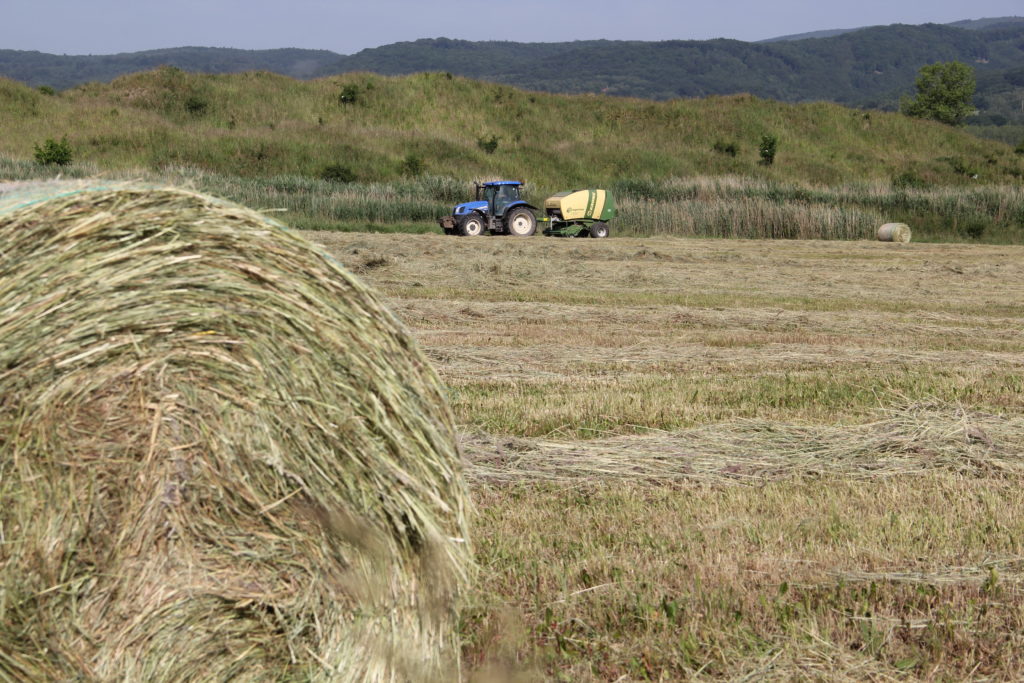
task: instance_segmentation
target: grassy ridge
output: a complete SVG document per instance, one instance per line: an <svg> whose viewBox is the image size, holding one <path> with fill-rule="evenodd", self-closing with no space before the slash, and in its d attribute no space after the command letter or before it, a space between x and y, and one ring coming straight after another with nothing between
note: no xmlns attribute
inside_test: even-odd
<svg viewBox="0 0 1024 683"><path fill-rule="evenodd" d="M1007 145L975 138L962 131L893 114L854 111L826 103L792 105L741 96L657 103L606 97L545 95L436 73L394 78L360 74L308 82L260 72L210 77L164 68L51 95L0 78L0 124L7 133L0 141L0 179L31 178L55 174L139 177L182 183L259 208L286 209L285 220L298 228L419 232L437 229L433 220L472 195L471 180L504 177L525 179L532 201L569 187L596 186L612 188L621 203L614 234L776 238L870 239L879 224L895 220L910 224L917 240L1018 242L1024 239L1024 197L1019 188L1023 160ZM31 161L35 144L67 136L77 163L71 167L44 169ZM779 136L781 146L774 166L760 165L757 144L765 132ZM319 177L331 165L347 168L354 182L326 182ZM490 154L482 143L494 139L497 147Z"/></svg>
<svg viewBox="0 0 1024 683"><path fill-rule="evenodd" d="M825 102L795 105L742 96L655 102L606 97L547 95L432 73L394 78L359 73L307 82L261 72L232 75L201 75L166 68L119 78L110 84L88 84L51 97L12 81L0 80L0 122L6 134L0 142L0 154L30 159L34 144L66 134L79 159L111 168L161 168L169 164L193 165L222 174L245 176L280 174L317 176L327 164L345 164L364 182L400 178L411 156L421 160L423 173L470 179L502 176L523 178L541 187L599 184L621 179L681 177L696 174L729 174L829 184L868 179L885 180L909 171L932 183L965 183L975 172L984 183L1011 180L1021 175L1021 164L1007 145L976 139L958 130L893 114L855 111ZM760 167L757 145L766 132L779 136L779 152L774 167ZM485 153L477 141L495 136L499 143L493 154ZM737 146L737 155L714 151L715 141ZM338 101L345 88L354 88L354 103Z"/></svg>

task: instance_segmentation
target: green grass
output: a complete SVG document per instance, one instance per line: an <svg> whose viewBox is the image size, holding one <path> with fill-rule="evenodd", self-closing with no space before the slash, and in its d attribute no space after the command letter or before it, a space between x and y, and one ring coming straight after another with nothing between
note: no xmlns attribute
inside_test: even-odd
<svg viewBox="0 0 1024 683"><path fill-rule="evenodd" d="M0 154L29 159L35 143L66 135L78 159L110 168L161 169L169 165L193 165L223 175L257 177L282 174L315 177L331 163L349 167L360 182L392 181L401 176L408 157L418 157L426 174L456 177L463 181L500 177L521 178L544 190L710 174L836 185L856 180L885 180L909 171L932 183L966 184L969 179L954 170L948 159L961 159L962 168L976 170L982 182L1004 182L1020 176L1022 164L1009 145L977 138L959 130L890 113L856 111L825 103L791 105L744 96L653 102L610 97L549 95L430 73L401 77L352 74L306 82L269 74L201 75L167 68L120 78L109 84L86 84L51 97L11 81L0 81L0 123L5 131ZM779 137L779 150L773 167L760 166L756 145L765 132ZM736 157L714 150L718 140L736 143ZM341 103L338 96L351 85L360 92L354 103ZM479 147L479 139L494 136L499 143L491 155Z"/></svg>
<svg viewBox="0 0 1024 683"><path fill-rule="evenodd" d="M911 226L915 241L992 243L1014 244L1024 242L1024 191L1014 184L896 189L886 182L862 182L829 187L735 176L699 177L641 181L619 181L609 186L618 200L619 215L612 223L613 235L641 236L662 235L756 239L873 239L878 226L886 222L905 222ZM122 170L103 173L105 177L139 178L188 186L275 214L283 221L299 229L415 233L438 231L436 219L450 212L452 205L473 198L472 184L450 176L425 175L386 182L336 182L298 175L234 176L208 172L194 166L172 166L158 172ZM95 163L79 163L66 167L42 166L32 161L0 157L0 178L29 180L53 177L83 178L100 173ZM528 186L526 198L537 205L550 191Z"/></svg>
<svg viewBox="0 0 1024 683"><path fill-rule="evenodd" d="M471 427L489 433L541 436L556 434L561 438L591 438L600 435L683 429L707 423L743 419L776 420L786 419L824 423L863 419L881 404L899 400L915 402L931 400L970 405L986 410L1024 410L1024 382L1014 370L999 369L914 367L887 363L885 369L856 363L804 370L787 370L776 367L710 375L681 364L660 364L639 375L631 369L596 363L589 373L582 366L576 375L561 381L476 381L452 384L449 397L458 420Z"/></svg>
<svg viewBox="0 0 1024 683"><path fill-rule="evenodd" d="M962 130L882 112L864 113L825 103L791 105L744 96L653 102L606 97L549 95L430 73L394 78L358 73L308 82L270 74L200 75L164 68L120 78L109 84L88 84L52 96L0 78L0 179L95 175L157 179L184 184L261 209L285 209L284 219L301 228L425 232L457 202L472 199L472 181L499 178L523 179L534 204L556 191L585 186L609 187L621 201L612 235L665 235L761 238L870 239L881 222L908 222L917 240L1018 243L1024 230L1023 159L1008 145L971 136ZM69 167L41 167L31 162L34 146L67 136L76 163ZM769 167L758 164L757 141L768 131L781 139L776 163ZM348 169L356 182L330 182L319 179L330 165ZM338 95L354 86L356 102L342 103ZM481 149L479 139L497 139L493 154ZM715 150L723 141L736 145L736 156Z"/></svg>
<svg viewBox="0 0 1024 683"><path fill-rule="evenodd" d="M527 661L538 679L563 681L670 680L838 680L1019 678L1024 668L1021 656L1020 537L1024 529L1019 488L1015 483L928 475L886 482L861 482L840 478L783 481L755 487L654 486L640 483L573 487L533 485L478 490L476 497L481 581L492 588L463 616L468 665L520 670ZM940 500L958 510L955 519L935 504Z"/></svg>

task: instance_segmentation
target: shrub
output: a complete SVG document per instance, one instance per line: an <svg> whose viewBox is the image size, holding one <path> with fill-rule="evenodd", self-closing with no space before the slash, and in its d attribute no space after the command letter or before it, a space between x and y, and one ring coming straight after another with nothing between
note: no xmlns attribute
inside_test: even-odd
<svg viewBox="0 0 1024 683"><path fill-rule="evenodd" d="M328 181L342 183L350 183L356 181L356 174L350 167L339 164L332 164L325 167L320 174L321 179Z"/></svg>
<svg viewBox="0 0 1024 683"><path fill-rule="evenodd" d="M731 141L729 142L719 140L714 143L713 148L716 152L728 155L732 157L736 157L739 150L737 143Z"/></svg>
<svg viewBox="0 0 1024 683"><path fill-rule="evenodd" d="M961 157L948 157L942 159L949 164L951 168L956 174L977 179L978 174L977 170L970 166Z"/></svg>
<svg viewBox="0 0 1024 683"><path fill-rule="evenodd" d="M493 154L496 150L500 141L494 134L488 139L482 137L478 139L477 143L479 148L488 154Z"/></svg>
<svg viewBox="0 0 1024 683"><path fill-rule="evenodd" d="M762 165L769 166L773 164L775 159L778 143L778 138L774 135L766 134L761 136L761 141L759 145L759 152Z"/></svg>
<svg viewBox="0 0 1024 683"><path fill-rule="evenodd" d="M53 87L47 85L43 85L38 87L38 91L43 94L49 96L53 96L57 93Z"/></svg>
<svg viewBox="0 0 1024 683"><path fill-rule="evenodd" d="M987 222L983 220L972 220L962 225L960 231L963 235L971 239L978 239L982 237L987 227Z"/></svg>
<svg viewBox="0 0 1024 683"><path fill-rule="evenodd" d="M201 117L208 111L208 101L197 95L191 95L185 99L184 106L186 112L195 117Z"/></svg>
<svg viewBox="0 0 1024 683"><path fill-rule="evenodd" d="M418 176L424 171L424 163L422 158L414 154L409 154L402 160L402 174L406 176Z"/></svg>
<svg viewBox="0 0 1024 683"><path fill-rule="evenodd" d="M1024 155L1024 139L1022 139L1018 144L1014 150L1015 153L1019 155Z"/></svg>
<svg viewBox="0 0 1024 683"><path fill-rule="evenodd" d="M926 187L927 183L922 177L912 170L909 170L892 177L892 185L894 189L902 190L913 189L922 189Z"/></svg>
<svg viewBox="0 0 1024 683"><path fill-rule="evenodd" d="M343 87L338 96L338 100L339 104L353 104L357 102L359 95L359 88L355 85L350 84Z"/></svg>
<svg viewBox="0 0 1024 683"><path fill-rule="evenodd" d="M44 165L51 165L65 166L72 164L72 150L65 136L58 142L50 138L45 141L42 146L38 145L34 145L34 157L37 163Z"/></svg>

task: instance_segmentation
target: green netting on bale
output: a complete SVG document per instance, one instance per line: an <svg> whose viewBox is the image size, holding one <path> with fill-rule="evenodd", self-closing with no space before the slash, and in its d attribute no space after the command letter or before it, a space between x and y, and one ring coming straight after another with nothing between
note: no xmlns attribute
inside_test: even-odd
<svg viewBox="0 0 1024 683"><path fill-rule="evenodd" d="M436 376L406 331L365 286L315 247L251 210L180 189L120 185L108 187L41 185L0 195L0 680L449 680L457 674L456 603L471 566L466 530L467 498L449 412Z"/></svg>

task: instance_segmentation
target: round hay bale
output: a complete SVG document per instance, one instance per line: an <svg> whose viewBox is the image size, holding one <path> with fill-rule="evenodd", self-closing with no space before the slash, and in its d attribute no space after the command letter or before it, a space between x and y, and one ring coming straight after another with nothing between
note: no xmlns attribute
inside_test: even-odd
<svg viewBox="0 0 1024 683"><path fill-rule="evenodd" d="M886 223L879 227L876 238L880 241L888 242L909 243L911 239L911 230L909 226L903 223Z"/></svg>
<svg viewBox="0 0 1024 683"><path fill-rule="evenodd" d="M321 251L253 211L184 190L123 185L104 188L42 186L0 198L0 680L452 680L458 657L454 609L471 567L466 534L467 497L449 411L435 373L402 326L367 288Z"/></svg>

